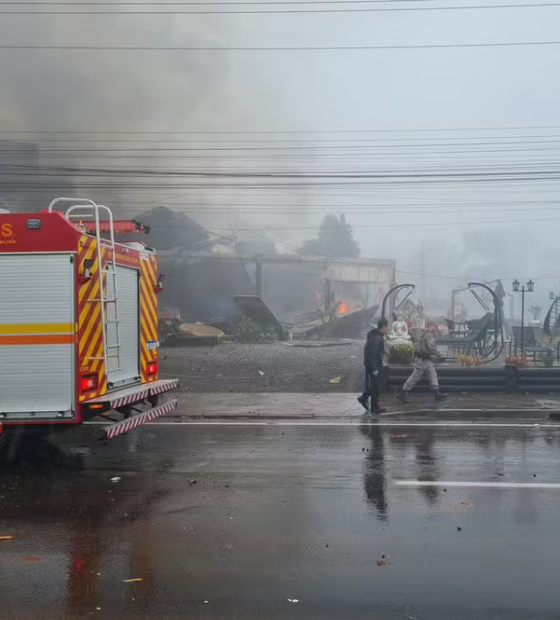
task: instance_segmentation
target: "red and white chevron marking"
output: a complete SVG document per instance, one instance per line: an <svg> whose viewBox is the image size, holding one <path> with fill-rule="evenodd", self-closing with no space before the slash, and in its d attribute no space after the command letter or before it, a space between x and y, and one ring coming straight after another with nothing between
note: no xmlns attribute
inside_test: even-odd
<svg viewBox="0 0 560 620"><path fill-rule="evenodd" d="M154 395L166 392L175 389L179 386L179 380L173 380L163 385L157 386L150 389L151 394Z"/></svg>
<svg viewBox="0 0 560 620"><path fill-rule="evenodd" d="M123 406L143 400L148 396L150 390L144 390L127 396L111 401L110 405L112 409L116 409Z"/></svg>
<svg viewBox="0 0 560 620"><path fill-rule="evenodd" d="M107 438L110 439L116 436L129 431L162 416L176 408L178 403L177 399L175 399L150 410L122 421L112 426L107 429Z"/></svg>

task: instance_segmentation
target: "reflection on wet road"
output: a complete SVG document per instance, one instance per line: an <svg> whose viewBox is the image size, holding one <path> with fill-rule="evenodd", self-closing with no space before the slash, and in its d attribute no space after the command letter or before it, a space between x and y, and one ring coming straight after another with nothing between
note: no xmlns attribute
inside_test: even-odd
<svg viewBox="0 0 560 620"><path fill-rule="evenodd" d="M531 487L531 483L560 483L560 429L531 427L468 428L364 426L153 426L101 445L85 433L82 450L70 452L71 437L57 439L58 446L3 467L0 476L0 536L13 536L12 540L0 541L0 617L4 620L28 618L216 619L337 618L399 619L560 618L560 590L558 586L560 489ZM475 486L476 482L529 482L526 488ZM397 481L451 482L472 484L401 486Z"/></svg>

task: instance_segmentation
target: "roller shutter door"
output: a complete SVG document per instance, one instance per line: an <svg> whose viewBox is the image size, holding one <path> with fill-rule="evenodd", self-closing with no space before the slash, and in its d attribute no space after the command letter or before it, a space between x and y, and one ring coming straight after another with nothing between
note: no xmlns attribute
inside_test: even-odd
<svg viewBox="0 0 560 620"><path fill-rule="evenodd" d="M139 381L140 377L139 358L139 274L138 270L125 267L116 266L116 283L117 287L119 320L118 329L120 345L120 360L116 356L118 350L114 347L117 343L117 331L115 323L115 303L107 303L107 353L108 357L107 364L108 382L117 387ZM107 275L107 293L108 299L114 297L113 282L113 276Z"/></svg>
<svg viewBox="0 0 560 620"><path fill-rule="evenodd" d="M0 259L0 412L5 416L5 420L44 420L72 416L74 411L75 383L75 281L73 256L69 254L1 254Z"/></svg>

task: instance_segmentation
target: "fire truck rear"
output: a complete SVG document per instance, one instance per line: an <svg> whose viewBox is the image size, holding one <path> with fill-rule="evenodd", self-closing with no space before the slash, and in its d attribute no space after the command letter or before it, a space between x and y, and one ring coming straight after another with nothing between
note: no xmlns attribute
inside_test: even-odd
<svg viewBox="0 0 560 620"><path fill-rule="evenodd" d="M121 416L111 415L112 424L105 429L107 437L112 438L176 409L178 400L160 401L162 395L179 386L176 379L159 380L157 295L161 288L155 252L140 242L115 243L115 232L142 231L142 226L134 222L114 222L110 209L87 199L60 198L53 201L46 211L31 214L0 213L0 433L7 435L15 429L43 430L67 428L111 411L121 412Z"/></svg>

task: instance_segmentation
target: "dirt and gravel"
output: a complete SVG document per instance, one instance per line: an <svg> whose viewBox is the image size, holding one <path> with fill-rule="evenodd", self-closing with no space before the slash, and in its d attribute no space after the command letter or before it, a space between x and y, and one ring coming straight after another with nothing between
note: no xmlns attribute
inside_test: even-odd
<svg viewBox="0 0 560 620"><path fill-rule="evenodd" d="M180 391L187 392L355 392L361 391L363 379L362 351L364 343L357 341L338 346L317 346L306 348L280 342L269 344L250 344L226 343L213 347L168 348L161 350L161 366L162 376L180 378ZM341 382L330 383L332 378Z"/></svg>

